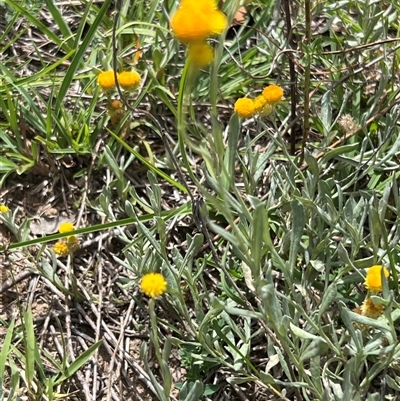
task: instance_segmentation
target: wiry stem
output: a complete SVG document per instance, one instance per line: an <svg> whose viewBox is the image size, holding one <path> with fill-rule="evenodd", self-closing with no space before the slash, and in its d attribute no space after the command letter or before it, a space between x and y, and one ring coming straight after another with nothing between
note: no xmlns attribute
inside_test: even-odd
<svg viewBox="0 0 400 401"><path fill-rule="evenodd" d="M290 89L291 105L291 122L295 121L297 117L296 115L297 103L297 78L295 69L295 65L292 58L294 53L288 51L289 66L290 80L291 85ZM296 46L293 39L292 30L291 16L291 12L289 0L284 0L284 8L286 25L287 33L287 43L290 48L294 50ZM293 126L291 131L290 142L290 154L293 155L295 154L296 142L296 131Z"/></svg>
<svg viewBox="0 0 400 401"><path fill-rule="evenodd" d="M301 151L300 166L304 160L304 155L305 149L309 134L310 128L310 92L311 70L311 56L309 53L309 46L311 42L311 0L305 0L305 44L307 48L306 63L305 69L304 88L304 108L303 131L302 147Z"/></svg>

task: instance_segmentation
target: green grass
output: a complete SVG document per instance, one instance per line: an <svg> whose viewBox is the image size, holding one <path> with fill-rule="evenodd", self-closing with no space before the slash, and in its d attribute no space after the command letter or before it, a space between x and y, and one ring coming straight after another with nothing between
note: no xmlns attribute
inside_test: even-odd
<svg viewBox="0 0 400 401"><path fill-rule="evenodd" d="M0 400L52 400L64 397L71 400L271 400L361 401L396 400L400 396L399 299L399 126L399 2L318 1L267 3L256 0L247 5L252 21L211 41L217 54L212 65L194 74L186 63L185 50L170 32L169 19L178 5L175 1L125 1L116 15L113 2L38 2L5 0L1 5L0 48L0 202L11 210L0 214L1 302ZM115 62L119 71L134 67L143 78L139 89L131 93L123 92L125 114L117 126L110 123L108 99L120 99L121 93L104 94L95 81L98 72L112 68ZM267 84L281 85L286 96L269 118L240 119L233 111L234 102L242 96L256 97ZM55 256L53 244L67 236L48 228L48 212L56 210L56 222L68 218L74 221L81 248L66 258ZM150 301L140 290L140 279L148 272L161 272L168 282L167 293ZM391 273L379 293L370 294L364 284L367 267L382 263ZM357 310L368 296L385 308L377 320L363 315ZM221 7L232 20L240 1L228 0ZM32 233L32 223L40 224L42 233Z"/></svg>

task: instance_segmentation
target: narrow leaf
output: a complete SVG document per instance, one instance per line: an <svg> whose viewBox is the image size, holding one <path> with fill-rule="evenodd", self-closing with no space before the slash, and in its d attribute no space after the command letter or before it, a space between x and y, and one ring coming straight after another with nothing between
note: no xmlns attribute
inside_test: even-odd
<svg viewBox="0 0 400 401"><path fill-rule="evenodd" d="M101 340L94 344L90 347L83 353L72 363L70 367L68 367L64 373L54 384L54 386L56 386L72 376L75 373L85 364L86 364L103 342L103 340Z"/></svg>
<svg viewBox="0 0 400 401"><path fill-rule="evenodd" d="M34 367L35 363L35 348L36 344L35 340L33 320L31 308L29 307L27 311L24 312L25 332L26 337L25 340L25 355L26 361L25 359L26 367L25 372L28 385L32 384L35 373Z"/></svg>
<svg viewBox="0 0 400 401"><path fill-rule="evenodd" d="M336 286L333 282L327 289L324 294L323 297L318 313L318 321L320 321L321 317L330 306L335 299L337 295L337 288Z"/></svg>
<svg viewBox="0 0 400 401"><path fill-rule="evenodd" d="M14 331L14 328L15 320L13 319L8 327L6 336L2 345L2 348L0 354L0 378L4 378L4 373L5 367L7 360L11 342Z"/></svg>
<svg viewBox="0 0 400 401"><path fill-rule="evenodd" d="M293 270L295 266L298 252L305 225L305 214L303 205L298 200L294 200L291 202L292 214L292 222L291 241L289 255L289 265L291 270Z"/></svg>

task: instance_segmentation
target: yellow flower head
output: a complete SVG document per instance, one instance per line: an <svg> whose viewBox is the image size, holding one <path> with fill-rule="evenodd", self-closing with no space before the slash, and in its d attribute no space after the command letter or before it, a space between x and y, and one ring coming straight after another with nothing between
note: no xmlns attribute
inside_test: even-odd
<svg viewBox="0 0 400 401"><path fill-rule="evenodd" d="M367 270L367 273L365 281L365 285L367 289L373 292L378 292L382 291L382 283L381 272L383 268L384 277L388 278L390 274L388 270L384 267L380 265L375 265L373 266Z"/></svg>
<svg viewBox="0 0 400 401"><path fill-rule="evenodd" d="M115 100L110 101L109 105L108 106L108 110L112 124L113 126L117 126L125 115L125 109L123 103L120 101L115 99Z"/></svg>
<svg viewBox="0 0 400 401"><path fill-rule="evenodd" d="M253 116L255 112L255 105L253 100L249 98L240 98L235 102L234 111L242 118L249 118Z"/></svg>
<svg viewBox="0 0 400 401"><path fill-rule="evenodd" d="M70 232L74 230L74 226L72 222L64 222L59 225L59 233L65 233Z"/></svg>
<svg viewBox="0 0 400 401"><path fill-rule="evenodd" d="M367 297L361 306L361 314L364 316L370 317L371 318L376 319L380 316L381 316L384 310L384 306L382 305L374 304L371 298Z"/></svg>
<svg viewBox="0 0 400 401"><path fill-rule="evenodd" d="M114 89L115 87L115 83L114 72L113 70L110 70L102 72L97 76L97 81L100 87L105 91L110 91Z"/></svg>
<svg viewBox="0 0 400 401"><path fill-rule="evenodd" d="M108 106L108 110L109 109L111 113L111 111L115 111L120 110L124 108L123 103L119 100L115 99L111 101L110 102Z"/></svg>
<svg viewBox="0 0 400 401"><path fill-rule="evenodd" d="M261 112L261 111L264 107L266 103L266 98L265 100L264 96L260 95L261 96L257 96L254 100L254 104L255 112Z"/></svg>
<svg viewBox="0 0 400 401"><path fill-rule="evenodd" d="M67 237L67 242L68 252L73 252L77 250L79 248L80 242L78 237L74 235Z"/></svg>
<svg viewBox="0 0 400 401"><path fill-rule="evenodd" d="M264 117L268 117L274 110L274 106L272 104L268 103L266 103L259 113L260 116Z"/></svg>
<svg viewBox="0 0 400 401"><path fill-rule="evenodd" d="M274 104L279 103L283 98L284 94L283 89L279 86L274 84L268 86L263 90L262 94L265 99L267 103Z"/></svg>
<svg viewBox="0 0 400 401"><path fill-rule="evenodd" d="M135 71L125 71L118 74L118 81L121 87L125 89L126 90L132 90L136 88L140 83L141 79L140 75Z"/></svg>
<svg viewBox="0 0 400 401"><path fill-rule="evenodd" d="M214 0L181 0L180 4L180 8L197 10L200 12L205 12L205 13L217 10L218 8L218 2Z"/></svg>
<svg viewBox="0 0 400 401"><path fill-rule="evenodd" d="M163 275L159 273L149 273L144 275L141 281L140 286L143 293L149 297L155 298L161 295L166 291L167 287L167 283Z"/></svg>
<svg viewBox="0 0 400 401"><path fill-rule="evenodd" d="M1 204L0 207L0 213L7 213L9 210L9 208L5 205Z"/></svg>
<svg viewBox="0 0 400 401"><path fill-rule="evenodd" d="M173 32L177 39L184 43L202 42L208 37L221 34L227 26L227 19L224 13L217 9L216 2L209 0L202 1L200 0L183 0L180 6L171 19L170 24Z"/></svg>
<svg viewBox="0 0 400 401"><path fill-rule="evenodd" d="M212 61L214 57L214 53L213 49L210 45L205 42L196 42L189 44L188 50L188 58L190 63L195 67L200 68L208 66Z"/></svg>
<svg viewBox="0 0 400 401"><path fill-rule="evenodd" d="M259 114L260 116L265 117L269 116L273 111L274 110L274 106L266 101L265 97L262 95L258 95L254 100L255 112Z"/></svg>
<svg viewBox="0 0 400 401"><path fill-rule="evenodd" d="M63 257L68 255L69 251L68 244L63 241L58 241L54 246L54 248L53 249L56 254Z"/></svg>

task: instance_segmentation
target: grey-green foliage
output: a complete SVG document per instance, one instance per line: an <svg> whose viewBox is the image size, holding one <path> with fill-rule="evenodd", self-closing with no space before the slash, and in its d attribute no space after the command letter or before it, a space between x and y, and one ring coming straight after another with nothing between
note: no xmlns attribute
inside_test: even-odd
<svg viewBox="0 0 400 401"><path fill-rule="evenodd" d="M312 38L306 41L304 2L281 2L290 5L295 49L291 50L280 2L255 1L248 7L255 23L239 29L232 39L212 40L216 56L212 67L188 78L184 47L175 40L169 30L169 17L178 4L172 1L123 2L116 33L118 69L134 67L144 75L139 92L127 100L134 111L124 118L132 121L124 134L106 126L108 97L95 85L95 72L112 67L111 32L114 14L109 12L111 2L81 4L77 26L73 30L55 3L5 0L6 28L0 37L2 52L16 44L24 29L7 41L17 18L23 17L64 54L46 63L39 54L40 70L22 78L16 70L14 57L1 63L0 108L2 112L0 158L1 187L12 174L25 174L50 156L55 164L65 155L75 158L91 155L94 143L100 146L98 161L92 167L104 177L98 197L85 200L95 215L108 220L103 230L130 224L133 228L118 234L124 249L111 257L118 266L120 291L129 291L144 317L149 315L149 342L142 341L141 356L156 398L169 400L174 386L180 388L179 400L195 401L212 396L218 390L210 381L222 376L230 386L247 386L252 383L272 397L303 400L378 400L382 395L396 397L400 391L399 350L396 327L399 319L398 286L399 243L398 214L400 209L398 179L399 126L398 87L398 2L340 0L311 2ZM39 381L51 387L81 368L95 350L96 344L57 377L46 381L41 362L43 358L36 346L32 316L24 313L27 353L22 353L11 337L15 332L11 323L0 356L0 373L9 365L11 392L0 396L12 398L18 389L20 364L25 365L27 382ZM231 111L237 97L256 97L269 82L283 86L286 97L270 117L244 121ZM386 308L379 320L354 313L368 295L363 283L366 267L384 263L392 275L372 301ZM168 283L168 292L147 305L137 288L143 274L161 271ZM75 301L82 301L80 292L73 292L59 278L55 256L50 262L43 255L43 243L37 273ZM303 134L304 90L310 91L310 130L302 163L301 139L296 135L296 155L288 154L288 134ZM1 222L16 236L17 244L29 239L29 218L17 224L17 210L0 215ZM180 363L188 372L181 383L173 383L171 359L177 349ZM191 215L191 199L187 189L204 201L200 211L203 221ZM139 128L158 140L142 139L146 152L131 142ZM167 131L173 156L158 151L158 141ZM59 35L39 19L41 7L46 6ZM354 120L353 132L347 132L337 124L345 114ZM35 133L28 150L21 129L22 121ZM222 7L228 16L233 15L238 2L227 0ZM71 107L66 100L76 83L79 93ZM288 68L289 59L295 65L296 87ZM297 120L292 123L290 105L295 99ZM305 88L304 72L311 67L311 80ZM374 386L376 380L387 383L380 393ZM142 175L132 167L140 164L147 172ZM159 370L150 361L150 346ZM137 42L142 57L135 60ZM134 325L145 327L146 319Z"/></svg>

